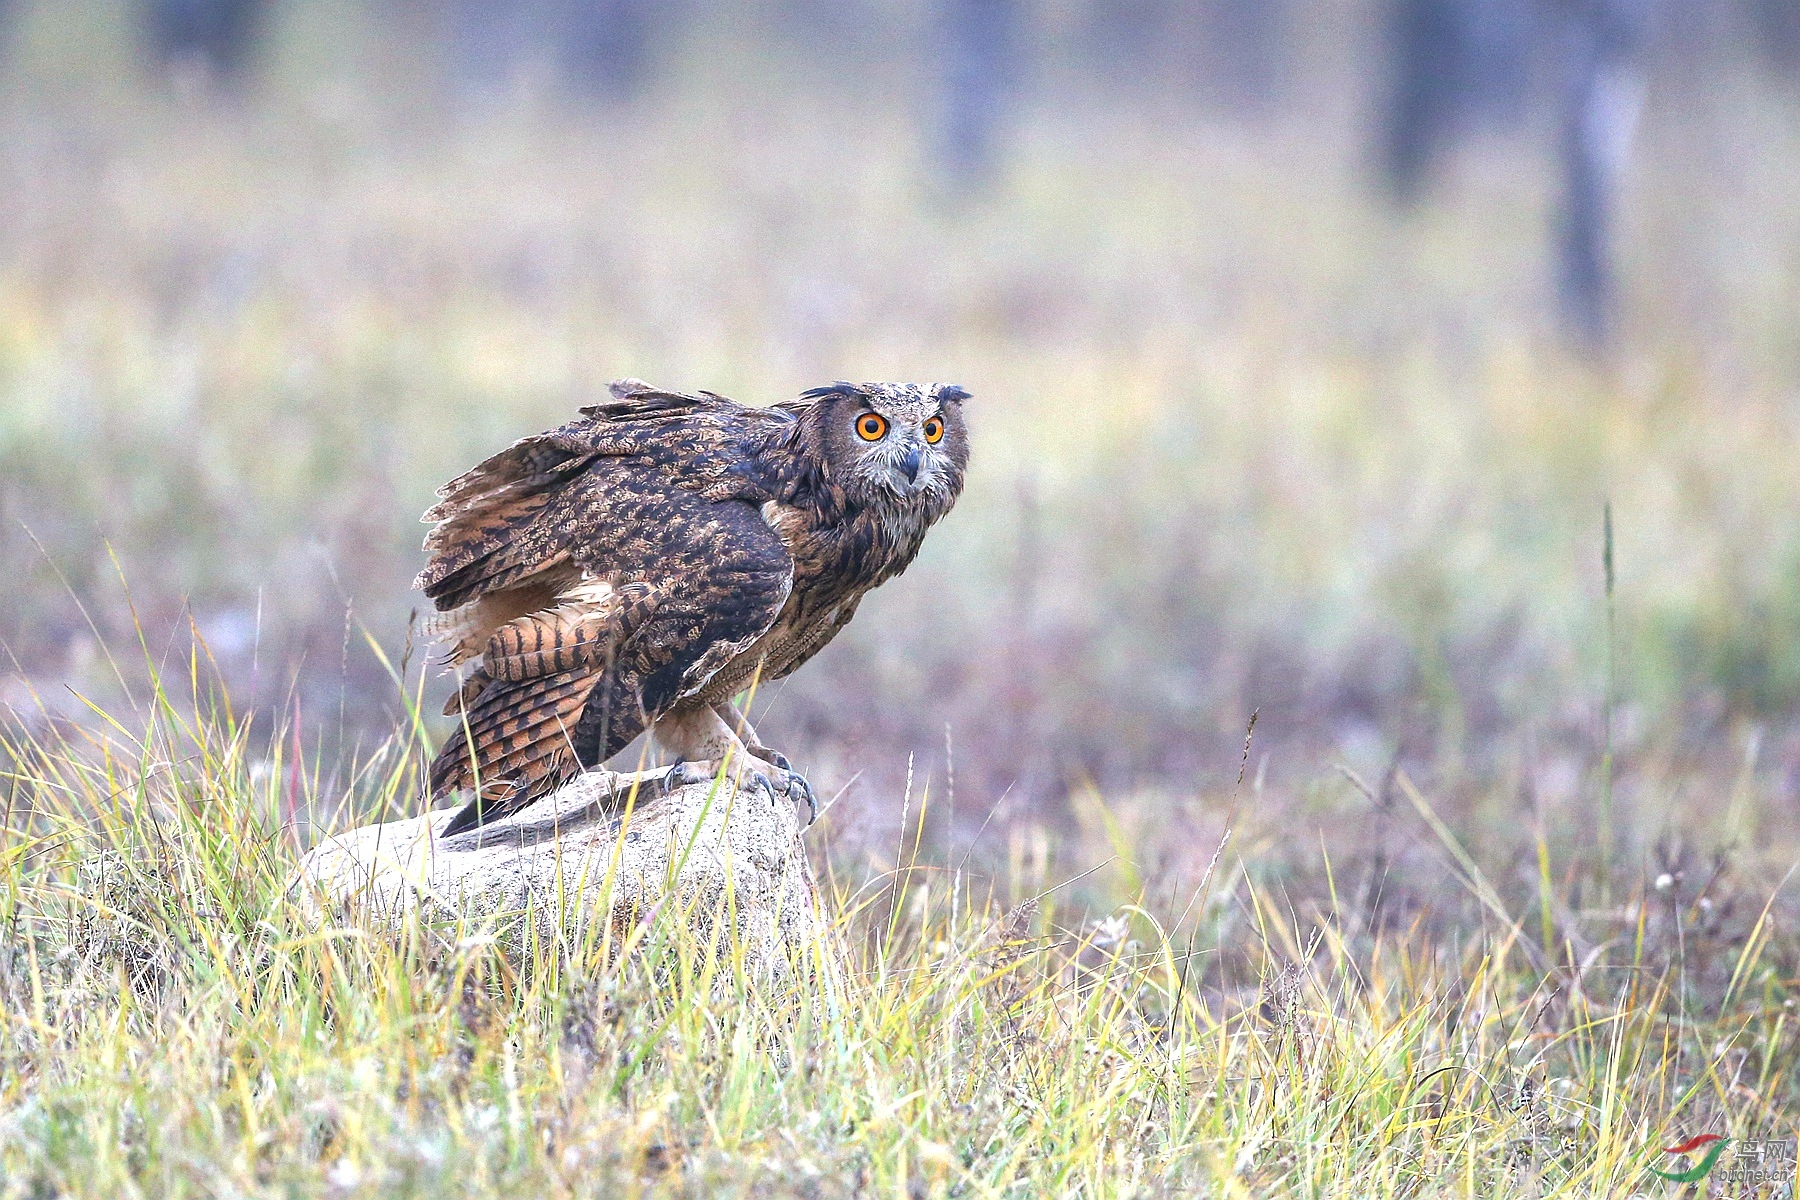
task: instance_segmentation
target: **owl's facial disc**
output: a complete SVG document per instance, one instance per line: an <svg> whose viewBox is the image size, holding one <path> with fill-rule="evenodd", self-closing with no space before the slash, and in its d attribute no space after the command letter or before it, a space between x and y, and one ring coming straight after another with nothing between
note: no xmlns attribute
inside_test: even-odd
<svg viewBox="0 0 1800 1200"><path fill-rule="evenodd" d="M873 397L868 408L854 417L853 428L862 445L859 473L875 492L901 498L929 489L949 465L938 445L943 437L943 421L935 412L922 417L917 405L887 404Z"/></svg>
<svg viewBox="0 0 1800 1200"><path fill-rule="evenodd" d="M919 500L947 507L960 489L961 468L967 456L960 406L967 393L953 386L903 383L836 384L813 393L829 403L820 413L829 422L827 437L841 481L857 503L910 509Z"/></svg>

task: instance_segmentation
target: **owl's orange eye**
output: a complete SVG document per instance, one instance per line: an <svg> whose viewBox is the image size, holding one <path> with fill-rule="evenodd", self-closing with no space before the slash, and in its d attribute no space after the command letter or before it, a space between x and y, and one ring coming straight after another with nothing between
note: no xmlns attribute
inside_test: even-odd
<svg viewBox="0 0 1800 1200"><path fill-rule="evenodd" d="M855 427L860 437L867 441L875 441L881 439L888 430L888 424L885 418L875 413L864 413L857 421Z"/></svg>
<svg viewBox="0 0 1800 1200"><path fill-rule="evenodd" d="M925 421L923 425L923 433L926 441L934 445L941 441L944 434L944 423L939 417L933 416Z"/></svg>

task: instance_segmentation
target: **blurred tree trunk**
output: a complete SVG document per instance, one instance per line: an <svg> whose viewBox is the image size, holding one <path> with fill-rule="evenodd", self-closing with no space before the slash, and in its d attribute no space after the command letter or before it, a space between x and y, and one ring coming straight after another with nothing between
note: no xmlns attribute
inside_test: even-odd
<svg viewBox="0 0 1800 1200"><path fill-rule="evenodd" d="M1749 0L1751 15L1760 48L1768 60L1783 71L1800 70L1800 0Z"/></svg>
<svg viewBox="0 0 1800 1200"><path fill-rule="evenodd" d="M143 14L145 35L149 50L156 63L166 69L201 68L211 81L229 86L241 84L247 74L269 6L266 0L148 0Z"/></svg>
<svg viewBox="0 0 1800 1200"><path fill-rule="evenodd" d="M1644 86L1645 47L1654 0L1555 0L1535 14L1525 0L1391 0L1384 29L1390 72L1382 131L1382 171L1396 200L1414 204L1427 188L1432 168L1477 120L1521 112L1535 43L1555 52L1557 64L1555 170L1559 192L1552 240L1553 274L1561 324L1568 334L1590 350L1604 344L1616 323L1615 230L1618 200Z"/></svg>
<svg viewBox="0 0 1800 1200"><path fill-rule="evenodd" d="M1410 203L1420 195L1430 165L1450 139L1460 98L1460 62L1463 50L1458 42L1454 3L1443 0L1394 0L1388 9L1385 36L1390 63L1390 78L1383 141L1383 169L1396 198Z"/></svg>
<svg viewBox="0 0 1800 1200"><path fill-rule="evenodd" d="M1616 321L1616 274L1613 260L1618 197L1644 92L1644 49L1653 0L1567 0L1561 11L1565 76L1559 127L1558 162L1561 190L1556 236L1558 298L1565 327L1592 349L1606 342Z"/></svg>
<svg viewBox="0 0 1800 1200"><path fill-rule="evenodd" d="M592 98L616 102L630 101L640 95L651 74L651 52L656 23L672 6L652 0L557 0L552 11L550 34L565 78L578 92Z"/></svg>
<svg viewBox="0 0 1800 1200"><path fill-rule="evenodd" d="M1474 123L1483 120L1512 120L1523 112L1534 28L1530 0L1391 0L1385 11L1383 39L1387 56L1387 80L1381 136L1382 171L1396 199L1412 203L1425 189L1433 166Z"/></svg>
<svg viewBox="0 0 1800 1200"><path fill-rule="evenodd" d="M994 176L1002 159L1007 120L1018 80L1022 21L1019 0L945 0L938 16L936 71L927 73L928 86L937 87L937 157L941 168L953 183L968 186L982 186Z"/></svg>

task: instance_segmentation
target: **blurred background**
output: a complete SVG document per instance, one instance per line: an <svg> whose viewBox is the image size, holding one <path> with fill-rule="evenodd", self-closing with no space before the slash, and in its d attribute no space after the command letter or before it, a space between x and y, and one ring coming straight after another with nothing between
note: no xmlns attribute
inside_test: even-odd
<svg viewBox="0 0 1800 1200"><path fill-rule="evenodd" d="M1200 821L1227 801L1263 806L1269 831L1361 822L1399 770L1427 783L1479 837L1519 823L1588 830L1609 752L1623 837L1648 846L1683 811L1714 840L1756 843L1800 815L1800 0L750 0L0 0L0 700L21 724L92 722L155 661L184 662L197 631L238 706L330 766L393 731L402 696L373 646L418 676L426 656L408 633L423 511L435 486L515 438L562 421L619 375L766 403L837 378L955 380L974 392L971 487L910 572L875 594L827 653L756 700L761 730L864 821L897 823L908 779L952 786L962 817L1083 822L1083 795L1139 799L1144 821ZM1609 620L1603 511L1612 504L1616 581ZM428 712L449 686L428 670Z"/></svg>

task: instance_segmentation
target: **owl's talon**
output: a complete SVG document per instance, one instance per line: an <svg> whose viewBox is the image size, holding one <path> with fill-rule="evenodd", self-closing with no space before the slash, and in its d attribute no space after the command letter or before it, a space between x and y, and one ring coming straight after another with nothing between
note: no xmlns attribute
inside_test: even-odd
<svg viewBox="0 0 1800 1200"><path fill-rule="evenodd" d="M781 791L792 801L804 800L808 809L808 819L806 823L808 827L816 820L818 809L815 792L809 782L804 776L788 767L784 767L780 769L783 774Z"/></svg>
<svg viewBox="0 0 1800 1200"><path fill-rule="evenodd" d="M705 769L704 764L699 764L686 760L677 760L664 775L659 785L662 794L666 796L684 787L711 782L716 772Z"/></svg>
<svg viewBox="0 0 1800 1200"><path fill-rule="evenodd" d="M769 777L759 772L750 771L745 773L739 785L739 792L754 795L759 794L770 803L774 803L776 796L775 784Z"/></svg>

